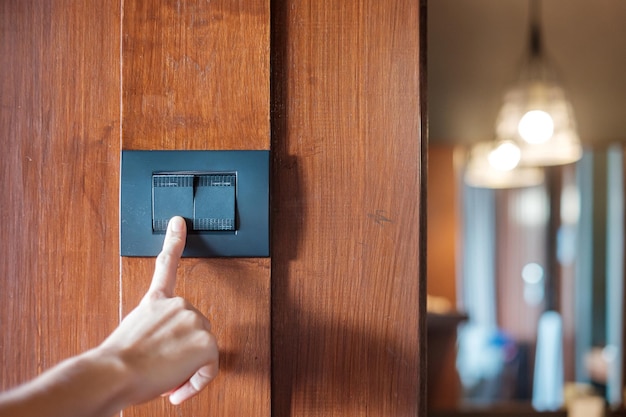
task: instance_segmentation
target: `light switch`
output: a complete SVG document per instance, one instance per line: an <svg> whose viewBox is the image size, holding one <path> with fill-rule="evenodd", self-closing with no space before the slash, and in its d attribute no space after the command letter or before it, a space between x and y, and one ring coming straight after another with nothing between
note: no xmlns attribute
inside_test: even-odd
<svg viewBox="0 0 626 417"><path fill-rule="evenodd" d="M152 228L154 232L158 232L165 233L169 219L176 215L182 216L187 219L193 218L194 175L174 174L156 174L152 176Z"/></svg>
<svg viewBox="0 0 626 417"><path fill-rule="evenodd" d="M123 150L121 155L120 252L122 256L156 256L161 251L165 231L170 218L176 215L183 216L187 221L188 232L183 257L269 257L270 246L269 231L269 194L270 152L265 150L199 151L131 151Z"/></svg>
<svg viewBox="0 0 626 417"><path fill-rule="evenodd" d="M193 220L193 230L198 231L235 231L235 206L236 174L209 174L197 175L195 183L194 209Z"/></svg>

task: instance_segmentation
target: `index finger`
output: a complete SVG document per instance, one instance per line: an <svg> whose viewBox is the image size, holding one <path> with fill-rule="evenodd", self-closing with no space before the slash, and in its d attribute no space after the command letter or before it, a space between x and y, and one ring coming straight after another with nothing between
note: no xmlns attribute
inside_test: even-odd
<svg viewBox="0 0 626 417"><path fill-rule="evenodd" d="M147 294L154 294L166 297L172 297L174 292L178 263L185 247L186 231L186 225L185 221L182 217L176 216L169 221L164 241L162 250L157 257L155 265L155 269L151 284Z"/></svg>

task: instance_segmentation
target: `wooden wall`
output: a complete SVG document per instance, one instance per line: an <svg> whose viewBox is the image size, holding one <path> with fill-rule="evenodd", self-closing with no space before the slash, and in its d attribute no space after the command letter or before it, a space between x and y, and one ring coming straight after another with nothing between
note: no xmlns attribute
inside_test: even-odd
<svg viewBox="0 0 626 417"><path fill-rule="evenodd" d="M354 416L425 415L425 184L424 10L419 1L265 0L195 2L143 0L110 0L89 6L67 0L44 2L10 0L0 3L0 132L5 147L0 160L3 225L0 229L0 329L1 389L5 389L32 377L61 359L98 344L143 295L152 274L153 258L119 258L119 152L124 149L271 149L272 153L272 259L185 259L180 263L177 293L189 299L212 320L221 350L221 373L208 389L178 409L162 398L124 411L123 416L199 415Z"/></svg>
<svg viewBox="0 0 626 417"><path fill-rule="evenodd" d="M125 1L122 28L122 150L178 149L201 150L270 149L269 100L269 0L186 2L148 0L144 1ZM173 407L165 398L125 411L124 416L165 416L179 412L183 415L236 416L270 416L270 259L182 259L179 268L177 294L183 296L208 316L220 348L220 373L215 381L196 397L179 407ZM122 258L122 310L128 313L144 294L155 259Z"/></svg>
<svg viewBox="0 0 626 417"><path fill-rule="evenodd" d="M120 282L118 249L119 139L120 64L119 49L120 7L110 2L87 3L67 1L2 1L0 5L0 138L2 145L0 156L0 205L2 216L0 241L0 389L5 389L30 378L64 358L94 346L114 329L119 319Z"/></svg>
<svg viewBox="0 0 626 417"><path fill-rule="evenodd" d="M421 268L425 267L422 236L424 172L425 126L422 87L420 32L425 15L415 0L378 1L311 0L272 3L272 101L274 176L272 273L273 407L274 416L424 416L424 311L425 284Z"/></svg>

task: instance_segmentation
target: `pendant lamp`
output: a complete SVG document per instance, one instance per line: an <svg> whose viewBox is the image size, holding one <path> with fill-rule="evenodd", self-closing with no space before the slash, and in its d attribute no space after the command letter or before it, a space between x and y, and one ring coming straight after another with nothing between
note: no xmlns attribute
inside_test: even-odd
<svg viewBox="0 0 626 417"><path fill-rule="evenodd" d="M540 15L540 0L531 0L529 14L529 42L518 80L504 95L503 104L496 120L496 140L509 140L520 146L520 166L547 166L567 164L577 161L582 155L582 147L577 131L572 107L561 84L544 51L541 34Z"/></svg>
<svg viewBox="0 0 626 417"><path fill-rule="evenodd" d="M582 147L577 132L573 111L563 88L558 81L555 73L544 53L541 36L539 0L529 0L529 42L517 81L505 92L502 106L495 122L495 139L476 144L469 149L464 178L466 183L475 187L496 188L508 188L532 186L541 184L544 178L542 167L572 163L582 157Z"/></svg>

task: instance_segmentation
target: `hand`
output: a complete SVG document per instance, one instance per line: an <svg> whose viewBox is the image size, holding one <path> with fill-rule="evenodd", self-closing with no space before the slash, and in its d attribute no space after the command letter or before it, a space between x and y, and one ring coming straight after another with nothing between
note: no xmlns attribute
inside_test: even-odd
<svg viewBox="0 0 626 417"><path fill-rule="evenodd" d="M218 347L208 319L185 300L173 295L176 279L177 266L185 245L186 231L185 221L180 217L175 217L170 220L161 253L157 257L155 270L150 287L138 306L121 322L119 326L103 343L98 349L107 354L112 354L119 358L129 372L131 380L129 403L141 403L162 394L167 395L173 404L178 404L195 395L218 374Z"/></svg>

